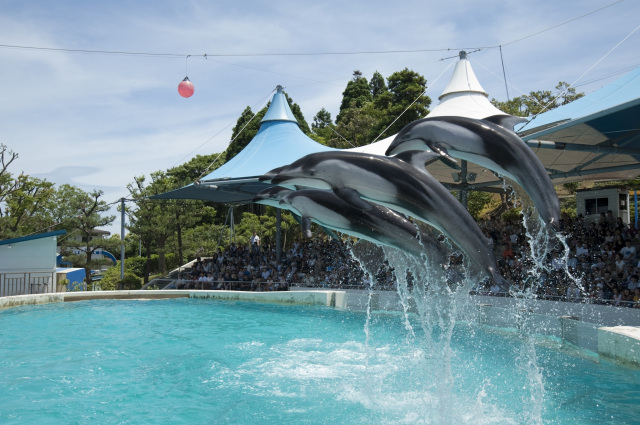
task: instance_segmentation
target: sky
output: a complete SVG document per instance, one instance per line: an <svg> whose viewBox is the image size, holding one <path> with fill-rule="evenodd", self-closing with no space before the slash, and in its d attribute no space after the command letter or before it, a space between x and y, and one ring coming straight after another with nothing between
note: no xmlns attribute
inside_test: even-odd
<svg viewBox="0 0 640 425"><path fill-rule="evenodd" d="M227 147L235 122L247 105L255 112L264 106L279 84L301 108L308 123L322 107L336 117L345 87L357 69L368 79L378 70L385 78L406 67L425 76L433 107L450 78L460 50L465 49L478 79L490 96L502 101L537 90L552 90L560 80L575 85L578 92L591 93L640 65L640 2L633 0L534 1L493 0L337 1L275 0L268 2L249 0L243 2L192 0L82 1L0 0L0 143L20 156L8 169L14 174L24 173L59 184L72 184L86 191L101 190L109 204L129 195L127 187L136 177L178 166L195 156L221 152ZM186 75L195 84L195 94L187 99L178 95L177 86ZM117 219L107 230L120 233L120 217L113 207Z"/></svg>

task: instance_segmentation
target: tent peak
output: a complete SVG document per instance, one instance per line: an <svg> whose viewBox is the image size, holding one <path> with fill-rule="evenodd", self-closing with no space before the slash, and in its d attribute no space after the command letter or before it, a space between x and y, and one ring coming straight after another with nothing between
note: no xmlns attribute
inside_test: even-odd
<svg viewBox="0 0 640 425"><path fill-rule="evenodd" d="M290 108L285 95L283 92L283 87L279 84L276 88L276 92L273 96L269 108L261 121L263 123L273 121L285 121L298 123Z"/></svg>
<svg viewBox="0 0 640 425"><path fill-rule="evenodd" d="M459 51L459 60L454 70L453 75L449 83L438 99L442 100L449 95L456 93L477 93L486 96L488 99L488 95L483 88L477 78L468 60L466 51Z"/></svg>

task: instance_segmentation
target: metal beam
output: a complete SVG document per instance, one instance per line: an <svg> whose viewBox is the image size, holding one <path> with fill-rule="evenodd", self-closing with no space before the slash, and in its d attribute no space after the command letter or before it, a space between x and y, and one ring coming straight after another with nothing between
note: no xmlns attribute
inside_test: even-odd
<svg viewBox="0 0 640 425"><path fill-rule="evenodd" d="M575 151L599 153L612 154L640 155L640 149L638 148L619 147L613 146L593 145L589 145L566 143L562 143L549 141L533 140L529 140L525 142L530 148L551 149L558 150Z"/></svg>
<svg viewBox="0 0 640 425"><path fill-rule="evenodd" d="M632 164L620 166L606 167L596 169L582 170L577 170L566 172L554 172L550 174L551 179L566 178L570 177L583 176L603 173L623 171L633 170L637 170L640 175L640 163L638 164Z"/></svg>

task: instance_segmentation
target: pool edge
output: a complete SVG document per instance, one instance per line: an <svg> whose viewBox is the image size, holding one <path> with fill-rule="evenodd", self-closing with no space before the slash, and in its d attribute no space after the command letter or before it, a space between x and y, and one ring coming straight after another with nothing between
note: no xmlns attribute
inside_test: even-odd
<svg viewBox="0 0 640 425"><path fill-rule="evenodd" d="M16 307L26 305L35 305L64 302L68 302L103 299L149 299L202 298L235 301L243 301L264 302L286 304L321 305L342 309L346 309L346 294L342 291L298 291L264 292L222 291L192 290L134 290L130 291L106 291L72 292L43 294L21 295L0 297L0 309Z"/></svg>

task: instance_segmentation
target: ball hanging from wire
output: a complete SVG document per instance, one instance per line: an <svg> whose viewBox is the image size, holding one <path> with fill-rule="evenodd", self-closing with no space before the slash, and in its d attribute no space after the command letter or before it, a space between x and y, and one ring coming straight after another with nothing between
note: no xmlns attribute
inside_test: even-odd
<svg viewBox="0 0 640 425"><path fill-rule="evenodd" d="M178 90L178 91L181 97L187 98L191 97L194 93L194 86L192 82L190 81L188 77L186 77L179 83Z"/></svg>

